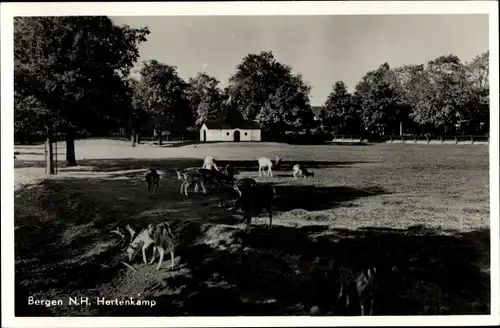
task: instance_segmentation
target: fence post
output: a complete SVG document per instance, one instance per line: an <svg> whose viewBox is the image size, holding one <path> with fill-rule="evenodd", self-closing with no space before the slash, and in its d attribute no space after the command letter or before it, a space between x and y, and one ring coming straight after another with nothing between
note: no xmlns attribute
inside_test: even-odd
<svg viewBox="0 0 500 328"><path fill-rule="evenodd" d="M471 144L473 145L474 144L474 140L472 135L470 136L471 140Z"/></svg>
<svg viewBox="0 0 500 328"><path fill-rule="evenodd" d="M340 140L344 141L344 135L342 135L342 139Z"/></svg>
<svg viewBox="0 0 500 328"><path fill-rule="evenodd" d="M429 136L426 135L426 140L428 145L430 142Z"/></svg>
<svg viewBox="0 0 500 328"><path fill-rule="evenodd" d="M390 139L391 143L393 143L393 139L392 135L390 135Z"/></svg>
<svg viewBox="0 0 500 328"><path fill-rule="evenodd" d="M354 137L355 136L351 135L351 142L354 142Z"/></svg>
<svg viewBox="0 0 500 328"><path fill-rule="evenodd" d="M458 144L458 138L459 137L455 136L455 143Z"/></svg>
<svg viewBox="0 0 500 328"><path fill-rule="evenodd" d="M404 143L404 138L402 134L401 137L401 142Z"/></svg>
<svg viewBox="0 0 500 328"><path fill-rule="evenodd" d="M443 136L440 136L441 143L443 144L444 143L444 139Z"/></svg>

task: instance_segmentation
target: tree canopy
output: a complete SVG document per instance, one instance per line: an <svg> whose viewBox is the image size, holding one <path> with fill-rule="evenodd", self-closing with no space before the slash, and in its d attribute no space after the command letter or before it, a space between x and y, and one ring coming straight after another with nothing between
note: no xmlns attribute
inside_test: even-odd
<svg viewBox="0 0 500 328"><path fill-rule="evenodd" d="M296 130L300 128L307 128L312 122L314 116L309 101L310 86L306 84L300 74L293 74L291 67L277 61L272 52L263 51L259 54L250 54L243 58L241 63L237 65L236 71L229 79L228 93L246 120L257 120L268 131L276 131L283 132L287 130Z"/></svg>
<svg viewBox="0 0 500 328"><path fill-rule="evenodd" d="M151 119L154 129L158 132L160 144L162 140L162 132L177 129L183 131L191 122L193 118L190 110L188 101L186 97L187 83L177 74L177 67L161 63L155 60L144 61L140 70L140 79L137 83L135 88L134 103L134 108L139 108L148 114Z"/></svg>
<svg viewBox="0 0 500 328"><path fill-rule="evenodd" d="M125 123L128 119L130 106L125 79L139 56L138 45L145 41L149 32L148 28L136 29L126 26L117 26L106 16L63 16L61 17L16 17L14 24L14 48L15 76L14 80L16 92L22 97L34 97L44 110L40 113L47 125L63 127L67 135L67 157L68 165L76 165L73 144L74 129L85 129L92 130L110 127Z"/></svg>
<svg viewBox="0 0 500 328"><path fill-rule="evenodd" d="M208 120L212 120L216 118L221 114L223 107L223 100L226 98L219 86L219 80L215 77L210 76L205 73L198 73L196 77L189 79L189 85L186 91L188 100L190 104L194 117L196 117L196 125L199 126Z"/></svg>
<svg viewBox="0 0 500 328"><path fill-rule="evenodd" d="M348 126L348 122L359 120L364 129L372 133L380 133L380 128L386 133L399 134L398 128L401 124L413 133L431 132L436 133L473 133L478 130L478 125L489 123L489 85L488 81L489 51L476 56L470 63L462 63L458 57L452 54L439 56L425 64L415 64L392 68L386 62L375 70L367 72L356 86L351 98L351 111L345 111L349 97L341 81L337 82L325 103L322 115L323 123L329 130L340 126L351 133L355 133L355 124ZM340 113L351 113L347 116Z"/></svg>
<svg viewBox="0 0 500 328"><path fill-rule="evenodd" d="M334 84L332 92L329 95L323 108L321 114L321 119L329 132L335 131L339 133L349 133L360 129L361 125L361 114L353 99L352 95L348 92L347 87L344 82L338 81Z"/></svg>

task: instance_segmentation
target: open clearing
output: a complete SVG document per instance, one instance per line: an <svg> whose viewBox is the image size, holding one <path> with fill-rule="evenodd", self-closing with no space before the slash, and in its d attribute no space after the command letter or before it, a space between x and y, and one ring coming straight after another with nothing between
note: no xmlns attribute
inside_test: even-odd
<svg viewBox="0 0 500 328"><path fill-rule="evenodd" d="M57 176L43 180L43 146L17 146L15 203L16 315L195 316L256 315L309 315L312 306L318 315L360 315L355 301L345 309L345 300L337 300L341 268L356 271L364 267L376 266L379 288L375 304L375 315L460 314L486 314L490 312L489 239L489 162L487 145L438 145L396 144L305 146L266 143L214 144L173 147L130 146L124 142L104 140L86 140L75 143L79 167L61 169ZM253 229L245 234L239 215L217 207L217 202L237 196L229 187L218 195L210 188L207 195L191 193L189 197L178 195L180 185L173 169L200 166L205 155L213 155L220 166L231 162L239 172L238 177L248 176L273 185L277 192L273 207L274 227L268 231L265 213L253 221ZM133 222L156 222L170 219L176 235L176 267L171 271L167 261L159 272L138 260L134 262L135 272L120 264L124 254L118 241L109 231L118 225ZM155 299L157 306L60 306L35 308L26 305L28 294L40 299L64 299L68 297L90 297ZM258 177L256 156L284 156L282 165L276 170L274 178ZM159 195L146 198L144 176L149 166L161 170ZM294 181L290 170L294 163L300 163L315 172L316 178ZM63 163L64 144L59 144L59 162ZM397 274L390 270L396 265Z"/></svg>

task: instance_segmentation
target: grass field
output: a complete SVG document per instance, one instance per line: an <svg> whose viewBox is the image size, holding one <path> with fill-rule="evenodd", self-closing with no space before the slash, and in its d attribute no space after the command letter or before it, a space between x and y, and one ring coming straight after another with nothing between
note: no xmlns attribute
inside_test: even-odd
<svg viewBox="0 0 500 328"><path fill-rule="evenodd" d="M487 145L434 145L400 144L305 146L258 143L192 145L181 147L130 146L119 141L87 140L76 143L78 167L61 169L56 177L43 179L43 146L19 146L15 174L15 225L16 315L196 316L255 315L360 315L355 301L345 309L345 300L338 300L340 268L354 271L375 265L379 287L375 303L375 315L460 314L486 314L490 312L489 241L489 161ZM217 202L237 196L230 188L219 194L210 189L207 195L191 193L189 197L181 196L174 169L201 165L204 155L213 155L220 164L232 163L239 172L238 177L248 176L273 185L277 192L273 207L273 229L266 229L266 215L253 220L253 229L245 234L238 215L217 207ZM121 264L124 254L110 231L118 224L171 220L176 236L176 268L169 270L167 262L158 273L153 266L145 266L138 260L133 264L138 273ZM65 306L35 309L27 306L26 295L47 299L82 296L93 297L130 297L155 299L156 307ZM285 156L273 178L258 177L256 156ZM144 176L149 166L161 170L160 193L155 197L145 197ZM290 169L294 163L301 163L316 173L313 179L293 181ZM62 164L64 144L58 147Z"/></svg>

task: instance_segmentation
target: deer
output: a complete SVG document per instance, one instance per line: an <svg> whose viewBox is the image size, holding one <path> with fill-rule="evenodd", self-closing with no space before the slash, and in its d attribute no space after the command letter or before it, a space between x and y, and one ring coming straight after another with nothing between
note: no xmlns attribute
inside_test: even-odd
<svg viewBox="0 0 500 328"><path fill-rule="evenodd" d="M219 169L215 163L214 158L211 156L206 156L205 155L203 164L202 169L214 169L218 171L219 171Z"/></svg>
<svg viewBox="0 0 500 328"><path fill-rule="evenodd" d="M295 164L292 170L293 176L295 180L299 178L299 177L306 178L310 177L314 177L314 172L310 172L304 167L303 167L299 164Z"/></svg>
<svg viewBox="0 0 500 328"><path fill-rule="evenodd" d="M133 228L128 224L125 228L130 233L130 240L126 252L130 263L141 250L142 252L143 262L150 265L154 262L157 250L159 252L160 258L156 269L159 270L162 264L165 252L169 250L171 257L171 269L174 269L174 260L175 256L174 251L174 236L171 228L168 222L165 221L160 223L151 223L141 229L137 230ZM119 235L124 243L126 243L125 233L123 229L118 227L110 231L118 235ZM151 259L148 263L146 255L146 250L151 246L153 246L153 254Z"/></svg>
<svg viewBox="0 0 500 328"><path fill-rule="evenodd" d="M376 285L375 280L376 268L362 269L355 277L351 270L343 268L340 280L341 285L339 294L337 298L339 299L345 296L345 306L346 308L350 305L349 291L353 286L356 292L361 313L361 317L365 315L365 307L369 301L369 315L373 315L374 295Z"/></svg>
<svg viewBox="0 0 500 328"><path fill-rule="evenodd" d="M234 184L234 189L239 195L239 197L232 208L228 209L229 210L243 209L243 222L245 222L245 231L249 231L251 227L251 220L253 216L257 215L260 210L264 207L266 208L269 216L269 224L268 228L272 228L272 201L276 193L275 189L269 185L265 184L260 185L248 180L246 183Z"/></svg>
<svg viewBox="0 0 500 328"><path fill-rule="evenodd" d="M156 170L154 169L150 169L150 171L146 174L145 178L147 186L146 187L146 193L148 194L152 193L153 195L156 194L159 184L160 177Z"/></svg>
<svg viewBox="0 0 500 328"><path fill-rule="evenodd" d="M208 182L214 182L216 186L217 190L219 190L219 183L222 182L234 183L234 172L232 166L228 163L222 172L214 169L205 169L201 168L196 171L186 172L188 171L183 172L177 171L178 179L183 181L181 185L180 193L188 196L187 188L193 183L195 183L195 192L198 192L198 186L201 186L204 194L206 194L206 190L205 185Z"/></svg>
<svg viewBox="0 0 500 328"><path fill-rule="evenodd" d="M254 187L258 184L257 183L253 178L242 178L235 181L234 180L234 184L233 188L241 197L241 193L246 191L252 187Z"/></svg>
<svg viewBox="0 0 500 328"><path fill-rule="evenodd" d="M271 159L267 157L257 157L257 159L259 166L259 177L263 171L263 170L267 168L267 176L273 177L272 168L276 168L279 164L283 157L280 157L276 156L276 159L274 163L273 163ZM264 176L266 176L265 172L264 171Z"/></svg>

